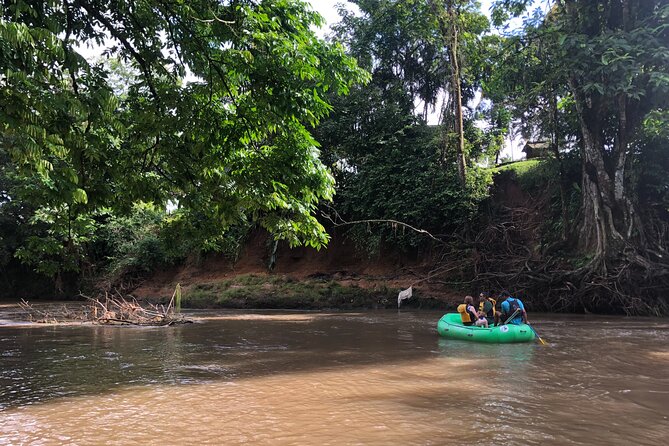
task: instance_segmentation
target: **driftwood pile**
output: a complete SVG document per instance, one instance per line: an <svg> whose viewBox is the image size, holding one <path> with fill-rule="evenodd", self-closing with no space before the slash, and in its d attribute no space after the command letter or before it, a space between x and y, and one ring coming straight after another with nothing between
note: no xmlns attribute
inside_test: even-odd
<svg viewBox="0 0 669 446"><path fill-rule="evenodd" d="M27 314L29 320L33 322L44 323L89 322L94 324L109 325L167 326L193 322L183 317L180 311L180 290L178 287L168 305L156 304L149 304L141 305L132 297L126 298L119 294L114 295L107 293L103 296L96 298L84 296L88 301L74 309L67 305L36 308L24 299L19 305Z"/></svg>
<svg viewBox="0 0 669 446"><path fill-rule="evenodd" d="M64 304L60 305L40 305L38 309L28 302L22 299L18 306L25 312L25 316L30 322L54 324L67 322L88 320L88 318L85 314L86 307L78 307L74 309L69 305ZM23 314L19 317L23 320Z"/></svg>

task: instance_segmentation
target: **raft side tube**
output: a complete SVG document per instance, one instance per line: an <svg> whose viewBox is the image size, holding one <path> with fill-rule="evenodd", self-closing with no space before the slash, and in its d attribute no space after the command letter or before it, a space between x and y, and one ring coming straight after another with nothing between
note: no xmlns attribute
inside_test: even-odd
<svg viewBox="0 0 669 446"><path fill-rule="evenodd" d="M459 313L447 313L437 322L437 330L440 336L450 339L487 343L515 343L530 342L534 340L535 336L533 332L529 326L525 324L518 325L510 324L487 328L472 326L464 326Z"/></svg>

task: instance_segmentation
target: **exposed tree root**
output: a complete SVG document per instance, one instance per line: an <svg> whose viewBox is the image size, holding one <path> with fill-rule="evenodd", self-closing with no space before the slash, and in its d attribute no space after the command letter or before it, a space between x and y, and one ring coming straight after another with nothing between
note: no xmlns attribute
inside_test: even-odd
<svg viewBox="0 0 669 446"><path fill-rule="evenodd" d="M546 239L543 214L548 206L547 199L540 196L527 200L526 206L503 207L496 210L489 223L482 229L454 235L451 242L445 246L432 271L448 271L448 279L435 280L436 275L430 274L425 278L428 282L468 288L474 293L483 290L494 292L507 290L526 300L535 311L571 312L661 316L669 314L669 264L663 254L667 248L659 242L649 255L627 245L618 256L608 258L596 255L579 259L570 258L573 248L559 239L552 245L542 245L541 241ZM663 225L656 233L667 234Z"/></svg>
<svg viewBox="0 0 669 446"><path fill-rule="evenodd" d="M544 246L540 245L542 219L534 218L546 204L541 200L534 200L526 207L501 209L495 219L481 231L467 237L461 237L457 246L451 249L449 253L460 253L457 259L447 253L442 262L450 263L471 264L471 270L462 274L459 283L465 283L478 290L507 290L526 298L536 310L609 313L658 316L669 314L669 265L663 257L643 255L629 245L617 256L607 258L595 255L577 267L559 250L560 246ZM468 260L462 258L461 253L470 252Z"/></svg>

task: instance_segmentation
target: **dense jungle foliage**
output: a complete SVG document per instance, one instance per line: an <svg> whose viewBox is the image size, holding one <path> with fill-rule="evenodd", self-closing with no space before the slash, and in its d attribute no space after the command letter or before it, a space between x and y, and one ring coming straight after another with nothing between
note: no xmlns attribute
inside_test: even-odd
<svg viewBox="0 0 669 446"><path fill-rule="evenodd" d="M344 225L359 248L373 257L382 247L428 256L449 275L441 278L461 289L511 289L530 300L536 309L661 314L669 313L669 104L669 6L662 0L555 1L499 0L486 12L478 2L462 0L352 0L340 7L341 20L324 39L314 29L324 23L306 2L294 0L172 1L49 1L5 0L0 5L0 259L4 287L15 293L72 293L83 286L132 287L135 280L159 267L217 252L235 259L251 230L260 227L291 245L326 246L329 228ZM508 140L538 142L543 149L537 161L502 164ZM50 291L36 289L35 273L48 279ZM86 47L96 49L96 59L81 56Z"/></svg>

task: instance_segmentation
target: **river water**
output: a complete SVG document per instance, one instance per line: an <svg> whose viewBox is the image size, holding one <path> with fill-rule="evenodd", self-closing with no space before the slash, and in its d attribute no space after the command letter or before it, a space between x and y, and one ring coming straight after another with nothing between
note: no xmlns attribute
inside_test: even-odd
<svg viewBox="0 0 669 446"><path fill-rule="evenodd" d="M435 331L440 312L385 311L356 313L269 312L190 312L196 323L168 328L143 328L84 326L41 326L6 323L0 326L0 444L135 445L211 444L222 445L431 445L462 444L575 445L660 445L669 442L669 321L648 319L531 315L536 329L549 344L487 345L440 339Z"/></svg>

